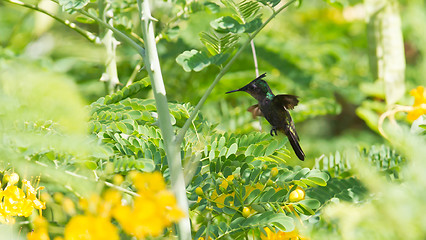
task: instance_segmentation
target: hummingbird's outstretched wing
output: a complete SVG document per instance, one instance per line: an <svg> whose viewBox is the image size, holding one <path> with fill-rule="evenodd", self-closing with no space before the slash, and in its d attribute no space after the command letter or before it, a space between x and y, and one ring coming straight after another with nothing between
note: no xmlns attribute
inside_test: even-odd
<svg viewBox="0 0 426 240"><path fill-rule="evenodd" d="M264 116L260 109L259 104L256 104L251 106L246 110L252 113L252 116L254 120L257 116Z"/></svg>
<svg viewBox="0 0 426 240"><path fill-rule="evenodd" d="M280 105L285 107L287 109L294 109L295 106L299 103L298 96L283 94L279 95L276 95L273 99L274 104Z"/></svg>

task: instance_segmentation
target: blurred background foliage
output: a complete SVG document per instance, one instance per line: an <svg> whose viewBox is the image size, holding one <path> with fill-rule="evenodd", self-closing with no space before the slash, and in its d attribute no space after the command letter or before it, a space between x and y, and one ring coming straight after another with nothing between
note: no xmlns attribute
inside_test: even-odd
<svg viewBox="0 0 426 240"><path fill-rule="evenodd" d="M380 114L387 110L383 83L375 79L370 70L366 16L361 0L346 0L333 5L325 1L304 1L280 14L254 39L260 73L267 72L267 80L275 94L286 93L300 96L300 103L292 113L303 147L308 157L306 162L301 163L276 140L269 136L269 126L265 120L254 120L246 109L255 102L246 94L224 95L226 91L237 89L255 78L252 52L247 48L212 92L187 136L182 151L184 164L196 172L185 172L190 177L202 172L189 186L192 210L205 211L207 202L195 203L197 197L192 190L200 186L206 191L227 192L220 188L225 176L219 174L228 167L225 163L242 162L242 158L247 159L247 166L269 177L270 169L284 162L289 165L304 165L328 173L326 186L308 186L305 195L320 202L316 208L325 210L328 221L320 217L320 211L302 216L307 222L316 223L309 230L318 238L328 239L331 234L345 234L345 239L398 239L404 238L404 230L386 233L387 227L380 228L376 238L371 228L383 219L370 217L386 215L395 205L408 214L399 220L397 215L389 215L389 222L380 226L398 225L410 233L407 239L423 239L424 217L420 216L423 199L421 168L425 153L420 151L425 140L392 133L389 144L378 132L377 123ZM106 52L99 39L90 40L63 24L33 10L14 5L2 0L0 4L0 100L1 134L3 142L0 153L5 165L20 168L32 160L35 164L20 171L41 172L48 166L54 166L58 172L50 171L49 180L67 184L47 186L50 192L73 192L78 196L103 187L97 180L111 182L115 174L126 174L134 169L144 171L161 170L167 178L161 133L156 125L156 108L153 101L144 98L152 98L152 90L144 70L140 71L136 66L141 64L139 55L125 43L117 47L117 70L120 83L116 94L108 95L107 85L100 80L105 70ZM199 72L186 72L175 60L180 54L191 49L206 49L200 39L199 32L211 32L211 20L230 14L230 10L220 11L215 4L202 1L153 1L159 55L174 127L181 128L189 113L211 83L220 68L211 65ZM426 20L426 3L421 0L399 0L399 7L402 23L406 64L405 85L407 92L398 104L411 105L413 101L407 91L425 83L426 67L426 35L423 25ZM134 1L117 1L112 3L115 26L141 41L137 36L142 36ZM81 27L96 34L102 31L94 22L81 15L62 12L57 4L44 0L27 2L41 7L61 18L71 20ZM283 187L290 191L290 183L303 186L302 177L291 176ZM93 182L83 190L76 179L89 175ZM278 168L282 172L307 174L303 167ZM403 113L395 116L404 127L410 125ZM381 189L390 189L382 201L376 196L381 194ZM267 8L260 10L263 19L271 13ZM201 169L198 162L203 166L215 165L216 169ZM326 203L336 203L338 207L327 209ZM249 177L249 183L254 185L259 179ZM84 135L86 127L90 129L91 137ZM132 183L124 182L121 186L127 189ZM275 191L280 186L267 186ZM128 82L137 82L126 89ZM365 230L358 233L356 226ZM59 220L65 223L67 215ZM230 180L239 184L241 179ZM199 228L199 235L206 229ZM97 8L94 2L88 5Z"/></svg>

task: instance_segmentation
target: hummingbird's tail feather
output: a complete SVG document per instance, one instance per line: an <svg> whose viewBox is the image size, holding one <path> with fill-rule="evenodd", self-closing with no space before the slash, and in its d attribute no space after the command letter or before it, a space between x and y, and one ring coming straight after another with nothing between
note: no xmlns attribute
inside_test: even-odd
<svg viewBox="0 0 426 240"><path fill-rule="evenodd" d="M305 159L305 155L298 141L298 139L297 134L293 133L288 127L286 130L282 130L283 133L287 136L290 143L295 153L299 159L303 161Z"/></svg>

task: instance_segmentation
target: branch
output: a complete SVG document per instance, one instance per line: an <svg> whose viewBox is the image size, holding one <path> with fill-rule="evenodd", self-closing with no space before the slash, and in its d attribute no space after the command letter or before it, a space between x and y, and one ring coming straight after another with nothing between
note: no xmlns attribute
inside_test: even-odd
<svg viewBox="0 0 426 240"><path fill-rule="evenodd" d="M212 83L206 91L194 109L182 128L179 132L176 138L176 144L180 145L182 142L186 133L190 126L192 121L194 120L198 113L200 109L214 88L223 76L229 69L234 62L255 37L272 19L276 17L276 15L286 8L291 4L298 0L291 0L285 4L275 11L273 11L273 14L264 22L260 28L256 30L253 34L249 36L248 40L246 41L232 58L226 65L218 74Z"/></svg>
<svg viewBox="0 0 426 240"><path fill-rule="evenodd" d="M142 21L141 26L146 50L146 54L143 58L145 63L146 69L150 78L157 109L159 125L162 133L168 164L170 175L170 181L177 200L178 205L185 215L185 218L181 219L178 224L178 233L179 239L190 240L191 238L191 228L188 211L189 207L188 200L186 194L186 188L181 160L180 149L180 145L176 144L175 140L175 136L171 122L165 88L162 76L161 69L156 44L153 21L151 14L150 6L148 0L137 0L140 17Z"/></svg>
<svg viewBox="0 0 426 240"><path fill-rule="evenodd" d="M37 11L46 15L54 19L72 29L87 39L92 42L96 42L96 37L94 34L79 27L74 23L71 22L67 20L64 20L50 13L45 10L38 7L39 6L24 3L18 0L3 0L3 1L20 6Z"/></svg>
<svg viewBox="0 0 426 240"><path fill-rule="evenodd" d="M379 117L378 124L378 129L381 135L387 140L389 140L389 138L386 134L383 128L384 120L387 118L389 118L390 122L396 126L399 126L396 124L395 117L396 113L401 112L409 112L414 110L414 107L412 106L402 106L398 105L391 109L385 112Z"/></svg>
<svg viewBox="0 0 426 240"><path fill-rule="evenodd" d="M256 52L255 47L254 40L250 40L252 41L250 42L253 56L254 64L255 69L256 77L259 77L259 70L258 65Z"/></svg>

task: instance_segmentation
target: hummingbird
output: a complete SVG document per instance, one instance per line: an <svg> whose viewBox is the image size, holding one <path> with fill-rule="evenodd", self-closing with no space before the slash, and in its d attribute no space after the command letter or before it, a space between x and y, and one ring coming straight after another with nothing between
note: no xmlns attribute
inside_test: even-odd
<svg viewBox="0 0 426 240"><path fill-rule="evenodd" d="M226 92L226 94L234 92L243 91L248 93L258 101L258 104L249 107L248 111L252 113L253 117L262 116L271 124L272 128L270 132L271 136L277 135L277 131L284 133L287 137L295 153L299 159L303 161L305 157L305 155L299 143L300 139L296 131L294 123L289 112L292 109L299 103L298 97L293 95L284 94L278 95L274 95L268 84L262 79L267 75L264 73L243 87L238 89Z"/></svg>

